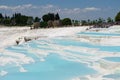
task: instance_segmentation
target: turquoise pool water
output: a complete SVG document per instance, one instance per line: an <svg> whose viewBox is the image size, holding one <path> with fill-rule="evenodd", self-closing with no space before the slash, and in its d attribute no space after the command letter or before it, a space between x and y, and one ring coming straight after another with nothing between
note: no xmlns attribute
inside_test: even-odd
<svg viewBox="0 0 120 80"><path fill-rule="evenodd" d="M25 73L15 72L12 71L12 73L4 77L2 80L14 80L12 79L17 80L21 80L21 78L25 79L26 80L41 80L39 79L48 80L68 80L73 77L76 76L80 76L80 75L82 76L88 74L93 74L97 71L92 70L92 69L87 67L87 65L80 63L68 61L65 60L60 58L58 55L52 54L47 57L45 62L38 62L38 61L35 63L28 65L23 65L24 68L28 70L29 71Z"/></svg>
<svg viewBox="0 0 120 80"><path fill-rule="evenodd" d="M65 46L79 46L91 48L96 48L100 50L100 51L104 51L115 52L120 52L120 46L106 46L96 45L89 43L77 41L73 40L63 39L54 39L54 42L57 44Z"/></svg>
<svg viewBox="0 0 120 80"><path fill-rule="evenodd" d="M105 57L104 59L109 61L116 62L120 62L120 57Z"/></svg>
<svg viewBox="0 0 120 80"><path fill-rule="evenodd" d="M117 62L118 65L120 62L120 46L103 46L96 44L92 44L88 42L82 42L76 39L63 37L57 37L55 38L51 38L35 40L19 45L15 46L10 46L5 49L7 51L15 54L16 55L21 54L25 56L22 59L16 56L10 55L6 55L1 53L0 56L5 57L14 58L10 62L5 64L4 66L0 66L0 71L5 71L7 72L7 74L3 76L0 75L0 80L22 80L20 79L27 80L72 80L77 77L78 77L81 79L85 79L90 80L86 76L90 75L91 77L94 75L99 74L99 73L101 70L94 68L102 64L99 62L104 59L105 60L111 62L111 64L105 63L106 64L110 66L112 66L112 62ZM102 75L103 78L111 78L114 80L119 80L120 78L118 75L120 75L119 71L118 69L118 73L114 73L114 76L110 71L110 75ZM100 36L102 35L115 36L117 35L118 37L118 34L114 34L98 33L94 33L90 32L88 33L84 33L87 35L96 35ZM34 62L24 63L24 59L28 59L29 58L34 60ZM118 55L118 57L114 57L117 55ZM19 70L22 68L22 71ZM78 34L74 35L77 36ZM79 36L81 34L80 32ZM113 57L110 56L113 55ZM104 53L105 55L102 54ZM15 60L16 62L13 61ZM101 69L103 68L102 66ZM1 74L2 74L1 72L0 73Z"/></svg>
<svg viewBox="0 0 120 80"><path fill-rule="evenodd" d="M115 80L119 80L120 78L120 74L109 74L111 75L106 75L103 77L112 78Z"/></svg>
<svg viewBox="0 0 120 80"><path fill-rule="evenodd" d="M120 36L120 34L116 33L108 33L96 32L81 32L77 34L81 34L86 35L97 36Z"/></svg>

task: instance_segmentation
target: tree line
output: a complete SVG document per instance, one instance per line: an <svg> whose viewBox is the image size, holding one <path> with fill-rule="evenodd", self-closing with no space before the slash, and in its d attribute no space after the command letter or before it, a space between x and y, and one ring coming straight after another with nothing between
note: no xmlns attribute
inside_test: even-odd
<svg viewBox="0 0 120 80"><path fill-rule="evenodd" d="M109 17L108 16L107 20L103 19L104 18L99 18L95 20L89 20L91 19L85 20L72 20L69 18L67 18L61 19L58 13L54 14L56 13L50 13L44 14L40 19L39 17L27 16L20 13L14 13L11 17L6 15L4 17L2 13L0 13L0 25L13 26L20 26L31 25L35 22L40 22L40 27L43 28L47 27L60 26L72 26L70 25L76 26L83 25L81 26L88 25L93 25L103 23L118 23L119 25L120 21L120 12L118 12L115 17L115 19L113 19Z"/></svg>
<svg viewBox="0 0 120 80"><path fill-rule="evenodd" d="M13 26L20 26L31 25L35 22L40 22L41 26L40 24L40 27L44 27L49 26L48 23L49 25L51 20L51 22L56 21L62 22L60 23L62 24L63 22L63 25L71 25L71 19L70 18L66 18L62 20L61 21L60 17L58 13L56 14L52 13L44 14L42 17L42 19L38 17L33 18L35 17L31 16L22 15L21 13L14 13L12 16L12 17L5 15L4 17L2 13L0 13L0 25Z"/></svg>

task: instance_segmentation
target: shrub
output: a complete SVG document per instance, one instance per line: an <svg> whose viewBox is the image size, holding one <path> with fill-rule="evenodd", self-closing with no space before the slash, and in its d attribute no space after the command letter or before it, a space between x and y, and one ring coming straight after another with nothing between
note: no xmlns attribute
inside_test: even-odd
<svg viewBox="0 0 120 80"><path fill-rule="evenodd" d="M65 18L62 20L62 24L65 25L72 25L71 19L69 18Z"/></svg>

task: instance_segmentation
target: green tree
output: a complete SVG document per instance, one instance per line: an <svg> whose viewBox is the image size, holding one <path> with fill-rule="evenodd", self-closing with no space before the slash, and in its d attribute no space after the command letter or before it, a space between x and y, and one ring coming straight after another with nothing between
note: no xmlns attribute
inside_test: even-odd
<svg viewBox="0 0 120 80"><path fill-rule="evenodd" d="M9 15L8 17L6 14L3 20L4 25L9 25L11 22Z"/></svg>
<svg viewBox="0 0 120 80"><path fill-rule="evenodd" d="M4 25L10 25L11 21L10 18L6 18L8 19L4 19L3 23L4 21Z"/></svg>
<svg viewBox="0 0 120 80"><path fill-rule="evenodd" d="M55 20L60 20L60 19L58 12L55 16Z"/></svg>
<svg viewBox="0 0 120 80"><path fill-rule="evenodd" d="M77 20L74 21L74 26L79 26L79 21Z"/></svg>
<svg viewBox="0 0 120 80"><path fill-rule="evenodd" d="M25 15L23 15L20 13L17 13L13 14L13 15L11 19L12 25L16 25L21 26L27 25L27 22L29 17Z"/></svg>
<svg viewBox="0 0 120 80"><path fill-rule="evenodd" d="M105 22L106 21L102 18L99 18L98 20L98 24Z"/></svg>
<svg viewBox="0 0 120 80"><path fill-rule="evenodd" d="M28 17L27 24L28 25L32 25L33 23L33 17Z"/></svg>
<svg viewBox="0 0 120 80"><path fill-rule="evenodd" d="M1 12L0 14L0 19L3 19L4 18Z"/></svg>
<svg viewBox="0 0 120 80"><path fill-rule="evenodd" d="M120 21L120 13L119 11L115 17L115 21Z"/></svg>
<svg viewBox="0 0 120 80"><path fill-rule="evenodd" d="M50 20L54 21L55 20L55 16L54 13L48 13L48 15L50 18Z"/></svg>
<svg viewBox="0 0 120 80"><path fill-rule="evenodd" d="M60 18L58 12L56 15L53 13L49 13L44 15L43 14L42 18L44 22L48 22L49 20L54 21L55 20L59 20Z"/></svg>
<svg viewBox="0 0 120 80"><path fill-rule="evenodd" d="M81 20L81 24L82 26L87 25L87 21L85 20Z"/></svg>
<svg viewBox="0 0 120 80"><path fill-rule="evenodd" d="M41 23L40 21L40 27L43 28L47 28L48 25L47 22L42 21Z"/></svg>
<svg viewBox="0 0 120 80"><path fill-rule="evenodd" d="M91 25L91 20L89 18L87 21L88 26L89 25Z"/></svg>
<svg viewBox="0 0 120 80"><path fill-rule="evenodd" d="M41 19L39 17L35 17L34 22L40 22Z"/></svg>
<svg viewBox="0 0 120 80"><path fill-rule="evenodd" d="M42 18L44 22L48 22L50 20L50 16L47 14L46 14L42 16Z"/></svg>
<svg viewBox="0 0 120 80"><path fill-rule="evenodd" d="M108 24L109 23L113 22L113 19L109 17L107 19Z"/></svg>
<svg viewBox="0 0 120 80"><path fill-rule="evenodd" d="M65 18L62 20L62 24L65 25L72 25L71 19L69 18Z"/></svg>
<svg viewBox="0 0 120 80"><path fill-rule="evenodd" d="M0 24L4 23L3 22L4 17L3 16L1 12L0 15Z"/></svg>

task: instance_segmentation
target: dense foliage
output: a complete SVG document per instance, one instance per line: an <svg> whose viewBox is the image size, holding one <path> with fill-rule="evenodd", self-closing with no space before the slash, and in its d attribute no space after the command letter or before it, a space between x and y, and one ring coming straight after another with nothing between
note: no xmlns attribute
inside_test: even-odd
<svg viewBox="0 0 120 80"><path fill-rule="evenodd" d="M5 16L7 15L3 16L0 12L0 24L3 25L9 25L13 26L16 25L20 26L29 25L33 23L33 17L29 16L23 15L20 13L16 13L11 16L13 17Z"/></svg>
<svg viewBox="0 0 120 80"><path fill-rule="evenodd" d="M40 26L41 28L52 27L65 26L69 26L73 25L74 26L78 26L83 25L81 26L88 25L93 25L107 23L111 23L109 24L113 23L112 24L116 22L114 21L119 22L120 20L120 13L119 11L115 17L115 20L111 19L113 18L108 17L106 20L102 18L99 18L95 20L89 20L91 19L85 20L72 20L69 18L60 19L60 17L58 13L55 14L53 13L44 14L42 17L43 18L29 16L23 15L20 13L14 13L11 17L6 15L3 15L1 12L0 15L0 25L15 26L20 26L29 25L29 26L33 24L35 22L40 22Z"/></svg>
<svg viewBox="0 0 120 80"><path fill-rule="evenodd" d="M71 19L69 18L65 18L62 20L62 24L65 25L72 25Z"/></svg>
<svg viewBox="0 0 120 80"><path fill-rule="evenodd" d="M115 21L120 21L120 12L118 12L115 18Z"/></svg>
<svg viewBox="0 0 120 80"><path fill-rule="evenodd" d="M57 14L51 13L49 13L44 15L43 14L42 18L44 22L48 22L49 20L53 21L56 20L60 20L60 18L58 12Z"/></svg>
<svg viewBox="0 0 120 80"><path fill-rule="evenodd" d="M47 22L41 21L40 24L41 29L42 28L46 28L48 26Z"/></svg>
<svg viewBox="0 0 120 80"><path fill-rule="evenodd" d="M41 19L39 17L35 17L34 22L40 22Z"/></svg>

